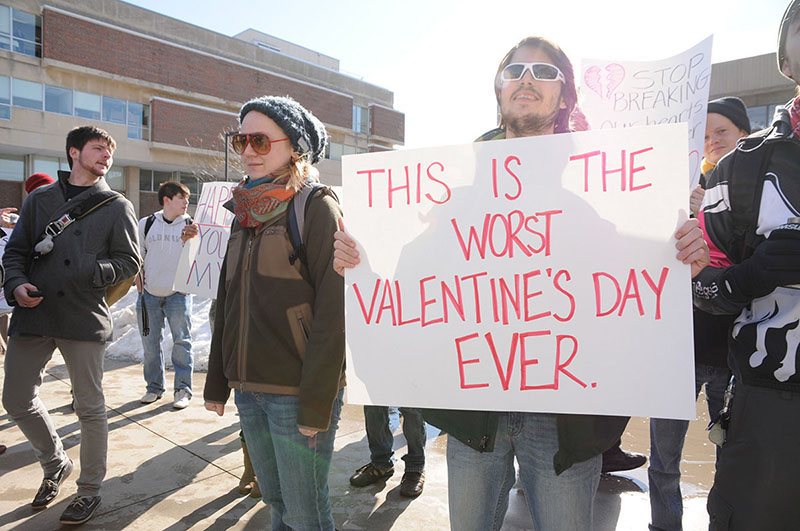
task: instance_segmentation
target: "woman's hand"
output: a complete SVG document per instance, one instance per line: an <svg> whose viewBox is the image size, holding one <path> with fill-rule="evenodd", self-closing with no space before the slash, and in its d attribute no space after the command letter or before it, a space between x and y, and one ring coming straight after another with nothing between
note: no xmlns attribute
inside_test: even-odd
<svg viewBox="0 0 800 531"><path fill-rule="evenodd" d="M204 404L205 409L209 411L216 412L218 416L223 416L224 412L225 405L220 403L205 401Z"/></svg>
<svg viewBox="0 0 800 531"><path fill-rule="evenodd" d="M677 259L690 266L692 279L704 268L710 263L709 250L708 246L703 237L703 231L699 228L699 223L697 219L689 219L675 232L675 237L677 241L676 246L678 250Z"/></svg>
<svg viewBox="0 0 800 531"><path fill-rule="evenodd" d="M345 231L343 220L341 218L338 220L339 230L334 233L334 254L333 267L336 272L344 277L344 270L348 268L353 268L360 263L359 252L356 248L356 241L348 234Z"/></svg>
<svg viewBox="0 0 800 531"><path fill-rule="evenodd" d="M311 428L301 427L298 426L298 429L301 434L307 437L314 437L320 431Z"/></svg>
<svg viewBox="0 0 800 531"><path fill-rule="evenodd" d="M314 448L316 444L315 436L320 431L312 428L298 426L298 429L301 434L309 438L308 444L309 448Z"/></svg>

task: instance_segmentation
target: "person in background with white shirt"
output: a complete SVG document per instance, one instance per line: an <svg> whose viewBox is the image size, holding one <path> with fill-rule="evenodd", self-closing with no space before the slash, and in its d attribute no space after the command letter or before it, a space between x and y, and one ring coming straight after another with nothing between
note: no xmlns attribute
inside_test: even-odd
<svg viewBox="0 0 800 531"><path fill-rule="evenodd" d="M143 361L146 390L140 401L147 404L160 399L165 390L165 356L160 347L165 318L173 336L172 361L175 373L173 408L182 409L187 407L192 396L193 355L191 345L191 321L192 301L191 294L178 292L173 289L175 275L184 243L198 234L199 230L187 213L190 193L186 186L173 180L160 184L158 197L162 210L139 220L140 251L144 262L140 277L135 280L140 296L137 302L137 313L143 346Z"/></svg>

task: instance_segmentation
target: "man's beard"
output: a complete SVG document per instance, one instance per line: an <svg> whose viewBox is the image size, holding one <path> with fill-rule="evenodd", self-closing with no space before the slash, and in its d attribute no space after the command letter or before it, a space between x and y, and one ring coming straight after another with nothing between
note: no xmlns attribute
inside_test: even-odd
<svg viewBox="0 0 800 531"><path fill-rule="evenodd" d="M107 174L107 170L98 170L93 163L91 166L81 162L81 167L89 173L95 177L103 177Z"/></svg>
<svg viewBox="0 0 800 531"><path fill-rule="evenodd" d="M548 114L543 114L531 113L523 115L510 115L502 114L503 121L506 126L507 131L514 137L521 137L534 136L551 133L555 126L556 119L560 110L557 106Z"/></svg>

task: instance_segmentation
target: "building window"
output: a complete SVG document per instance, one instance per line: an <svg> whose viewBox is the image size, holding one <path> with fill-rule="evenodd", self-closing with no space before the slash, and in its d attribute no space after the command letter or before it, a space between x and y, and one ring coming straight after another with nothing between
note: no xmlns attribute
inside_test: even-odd
<svg viewBox="0 0 800 531"><path fill-rule="evenodd" d="M125 124L127 116L126 101L114 98L103 96L102 99L102 120L108 122L120 124Z"/></svg>
<svg viewBox="0 0 800 531"><path fill-rule="evenodd" d="M182 172L180 175L180 182L185 185L189 189L190 193L190 205L196 205L199 196L200 188L200 184L198 178L191 174Z"/></svg>
<svg viewBox="0 0 800 531"><path fill-rule="evenodd" d="M341 161L342 156L366 152L367 150L356 147L357 146L346 145L336 142L329 142L326 149L325 158L336 161Z"/></svg>
<svg viewBox="0 0 800 531"><path fill-rule="evenodd" d="M12 21L13 43L13 51L27 55L38 57L42 57L41 48L41 17L30 13L12 9L13 15Z"/></svg>
<svg viewBox="0 0 800 531"><path fill-rule="evenodd" d="M75 116L96 120L101 120L101 98L99 95L86 93L78 91L74 91L74 112Z"/></svg>
<svg viewBox="0 0 800 531"><path fill-rule="evenodd" d="M174 180L173 172L144 169L140 169L139 186L139 191L150 192L157 192L161 183L172 180Z"/></svg>
<svg viewBox="0 0 800 531"><path fill-rule="evenodd" d="M118 124L127 125L129 139L150 140L150 105L133 102L115 98L77 91L66 88L38 83L0 75L0 119L11 119L10 105L56 113Z"/></svg>
<svg viewBox="0 0 800 531"><path fill-rule="evenodd" d="M0 180L23 182L25 178L24 157L0 156Z"/></svg>
<svg viewBox="0 0 800 531"><path fill-rule="evenodd" d="M0 5L0 48L36 57L41 57L41 17L37 15Z"/></svg>
<svg viewBox="0 0 800 531"><path fill-rule="evenodd" d="M49 112L71 115L73 114L73 107L72 103L73 97L71 90L59 87L49 85L45 85L45 110Z"/></svg>
<svg viewBox="0 0 800 531"><path fill-rule="evenodd" d="M336 161L340 161L343 153L343 144L335 142L328 142L328 149L327 158Z"/></svg>
<svg viewBox="0 0 800 531"><path fill-rule="evenodd" d="M38 110L42 110L43 106L42 84L19 79L13 77L12 84L13 105L15 106Z"/></svg>
<svg viewBox="0 0 800 531"><path fill-rule="evenodd" d="M105 176L105 180L112 190L121 192L125 192L125 187L124 168L113 166L108 171Z"/></svg>
<svg viewBox="0 0 800 531"><path fill-rule="evenodd" d="M65 158L45 157L36 156L33 161L33 173L45 173L56 179L59 171L70 171L69 165Z"/></svg>
<svg viewBox="0 0 800 531"><path fill-rule="evenodd" d="M367 134L369 127L369 109L361 106L353 105L353 114L352 129L356 132Z"/></svg>
<svg viewBox="0 0 800 531"><path fill-rule="evenodd" d="M127 122L128 126L128 137L133 139L146 140L150 140L149 122L150 108L149 104L144 104L133 102L128 102Z"/></svg>
<svg viewBox="0 0 800 531"><path fill-rule="evenodd" d="M10 78L6 76L0 76L0 119L11 120L11 111L10 106L11 102L10 97Z"/></svg>
<svg viewBox="0 0 800 531"><path fill-rule="evenodd" d="M146 169L139 169L139 191L152 191L152 187L153 171Z"/></svg>
<svg viewBox="0 0 800 531"><path fill-rule="evenodd" d="M0 5L0 49L9 50L11 49L11 8L9 7Z"/></svg>

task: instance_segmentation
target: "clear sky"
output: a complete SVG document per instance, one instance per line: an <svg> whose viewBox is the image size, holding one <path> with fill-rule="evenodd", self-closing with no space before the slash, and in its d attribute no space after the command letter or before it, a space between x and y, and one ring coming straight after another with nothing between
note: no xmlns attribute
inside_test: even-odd
<svg viewBox="0 0 800 531"><path fill-rule="evenodd" d="M394 91L396 108L406 114L406 147L466 143L495 126L494 71L505 52L526 35L542 35L558 43L570 57L577 71L581 59L655 60L681 53L710 34L714 35L712 61L719 62L776 51L777 29L788 0L450 0L281 0L130 0L134 4L230 36L250 27L339 59L341 71Z"/></svg>

